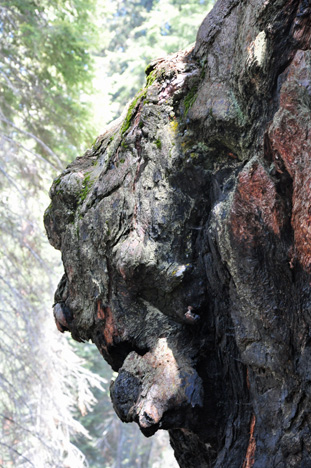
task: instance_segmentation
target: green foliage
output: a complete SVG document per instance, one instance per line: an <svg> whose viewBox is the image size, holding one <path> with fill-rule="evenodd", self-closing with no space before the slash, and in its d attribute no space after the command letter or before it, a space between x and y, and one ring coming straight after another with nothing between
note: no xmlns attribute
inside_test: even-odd
<svg viewBox="0 0 311 468"><path fill-rule="evenodd" d="M1 164L0 231L1 236L0 257L0 444L1 465L9 468L27 466L44 467L71 466L77 468L86 468L85 457L70 441L70 434L77 431L86 434L85 428L73 417L73 406L89 408L94 400L89 389L93 386L99 389L100 379L85 370L64 336L56 331L51 308L54 289L62 273L59 255L49 246L42 229L42 213L48 202L48 194L41 189L40 184L50 185L54 172L48 161L30 152L24 151L21 158L21 148L6 140L2 135L0 139Z"/></svg>
<svg viewBox="0 0 311 468"><path fill-rule="evenodd" d="M62 154L65 160L81 152L89 142L92 132L90 114L85 97L87 92L91 92L91 86L93 59L91 54L96 47L97 38L95 25L92 19L92 14L95 10L95 0L73 0L69 2L62 0L51 2L44 0L3 0L0 11L0 96L1 120L8 138L20 141L31 138L34 145L34 149L55 164L60 163L57 154Z"/></svg>
<svg viewBox="0 0 311 468"><path fill-rule="evenodd" d="M86 434L85 430L72 415L73 407L79 403L80 407L90 408L93 398L89 390L92 385L98 386L100 378L86 372L64 336L56 332L51 308L54 289L62 273L59 256L51 249L43 232L42 213L48 203L47 190L60 168L85 148L91 134L90 113L85 101L85 89L91 89L92 52L96 44L96 30L91 16L96 0L2 0L0 10L0 167L1 174L0 223L1 246L0 251L0 393L0 463L7 467L28 466L74 466L80 468L87 466L84 455L70 441L70 435L77 431ZM59 177L55 182L56 187L60 182Z"/></svg>

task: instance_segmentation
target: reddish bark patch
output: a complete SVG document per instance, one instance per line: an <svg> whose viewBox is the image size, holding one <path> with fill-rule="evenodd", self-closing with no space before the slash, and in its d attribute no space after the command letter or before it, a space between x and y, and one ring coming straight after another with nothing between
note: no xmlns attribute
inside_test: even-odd
<svg viewBox="0 0 311 468"><path fill-rule="evenodd" d="M276 167L281 173L283 164L293 180L292 217L291 221L294 232L296 257L307 271L311 273L311 143L311 51L298 51L287 71L287 79L282 87L280 97L280 108L275 116L268 133Z"/></svg>
<svg viewBox="0 0 311 468"><path fill-rule="evenodd" d="M311 8L309 2L301 1L298 8L296 17L295 21L293 25L293 32L292 34L295 41L300 44L300 48L310 48L311 38L311 21L310 23Z"/></svg>
<svg viewBox="0 0 311 468"><path fill-rule="evenodd" d="M242 468L252 468L254 464L255 460L256 442L254 435L254 432L256 420L254 413L252 416L250 427L250 435L249 442L246 454L246 457L244 461L243 466Z"/></svg>
<svg viewBox="0 0 311 468"><path fill-rule="evenodd" d="M110 307L109 306L105 308L106 316L104 330L104 336L107 346L112 345L113 345L113 338L118 335L118 331L115 325L115 323L113 315Z"/></svg>
<svg viewBox="0 0 311 468"><path fill-rule="evenodd" d="M111 308L108 306L104 307L99 299L97 303L97 319L104 322L102 329L102 333L104 340L103 348L107 351L109 346L113 346L114 340L119 334L118 328L117 328Z"/></svg>
<svg viewBox="0 0 311 468"><path fill-rule="evenodd" d="M260 163L256 162L244 169L239 176L237 188L232 205L231 216L231 226L234 237L249 245L254 244L262 234L266 231L279 235L282 226L284 222L284 212L282 204L277 194L273 180L269 176L263 166Z"/></svg>
<svg viewBox="0 0 311 468"><path fill-rule="evenodd" d="M100 320L104 320L105 318L105 313L102 306L101 301L98 301L97 306L97 318Z"/></svg>

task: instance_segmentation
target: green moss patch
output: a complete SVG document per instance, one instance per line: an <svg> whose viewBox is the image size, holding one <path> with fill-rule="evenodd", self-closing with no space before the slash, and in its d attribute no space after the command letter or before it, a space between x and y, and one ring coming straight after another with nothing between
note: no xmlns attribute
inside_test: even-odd
<svg viewBox="0 0 311 468"><path fill-rule="evenodd" d="M160 139L157 139L155 142L156 145L158 149L161 149L162 148L162 144Z"/></svg>
<svg viewBox="0 0 311 468"><path fill-rule="evenodd" d="M82 189L80 193L79 202L81 203L83 202L90 191L93 184L93 182L90 177L90 173L86 173L84 179L82 183Z"/></svg>
<svg viewBox="0 0 311 468"><path fill-rule="evenodd" d="M186 96L184 100L185 117L188 113L188 112L194 103L197 97L198 91L198 87L197 85L193 87Z"/></svg>
<svg viewBox="0 0 311 468"><path fill-rule="evenodd" d="M130 105L126 116L121 128L121 135L122 135L129 129L134 112L138 104L138 103L143 96L143 91L140 91L135 97Z"/></svg>
<svg viewBox="0 0 311 468"><path fill-rule="evenodd" d="M157 72L153 71L147 76L146 84L146 88L150 87L155 81L157 77L156 73Z"/></svg>
<svg viewBox="0 0 311 468"><path fill-rule="evenodd" d="M134 116L136 109L138 105L141 101L143 99L146 97L148 88L152 85L157 78L157 76L156 72L152 72L148 75L147 79L146 86L143 88L137 93L129 107L128 111L121 128L121 135L122 135L129 129L131 122L133 116Z"/></svg>

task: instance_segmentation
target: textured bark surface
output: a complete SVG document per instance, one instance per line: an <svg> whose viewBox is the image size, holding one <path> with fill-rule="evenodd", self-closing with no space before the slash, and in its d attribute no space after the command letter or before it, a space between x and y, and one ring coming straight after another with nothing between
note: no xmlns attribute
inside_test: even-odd
<svg viewBox="0 0 311 468"><path fill-rule="evenodd" d="M122 421L136 421L147 437L159 429L168 429L177 460L182 468L214 467L221 468L311 467L311 172L311 6L309 1L283 0L219 0L200 28L194 48L154 62L149 66L146 87L140 91L123 116L98 138L92 149L72 163L53 184L51 191L52 202L45 215L45 224L51 244L62 251L65 273L56 292L54 313L58 329L70 331L76 340L93 340L102 355L119 374L110 391L114 407Z"/></svg>

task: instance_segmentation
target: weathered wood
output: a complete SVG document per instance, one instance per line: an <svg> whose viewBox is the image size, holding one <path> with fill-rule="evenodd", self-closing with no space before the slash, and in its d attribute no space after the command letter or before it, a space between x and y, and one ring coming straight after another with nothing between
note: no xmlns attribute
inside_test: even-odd
<svg viewBox="0 0 311 468"><path fill-rule="evenodd" d="M311 309L311 226L311 7L309 2L294 0L219 0L200 28L195 48L152 63L148 69L147 85L135 98L122 118L98 138L92 149L72 163L52 185L51 194L52 203L44 216L50 243L62 251L65 274L55 295L56 308L55 315L60 330L68 328L76 340L93 340L103 356L119 374L111 389L112 400L116 411L123 422L136 421L148 437L160 428L169 430L176 457L182 468L203 467L311 467L311 391L311 344L310 331Z"/></svg>

